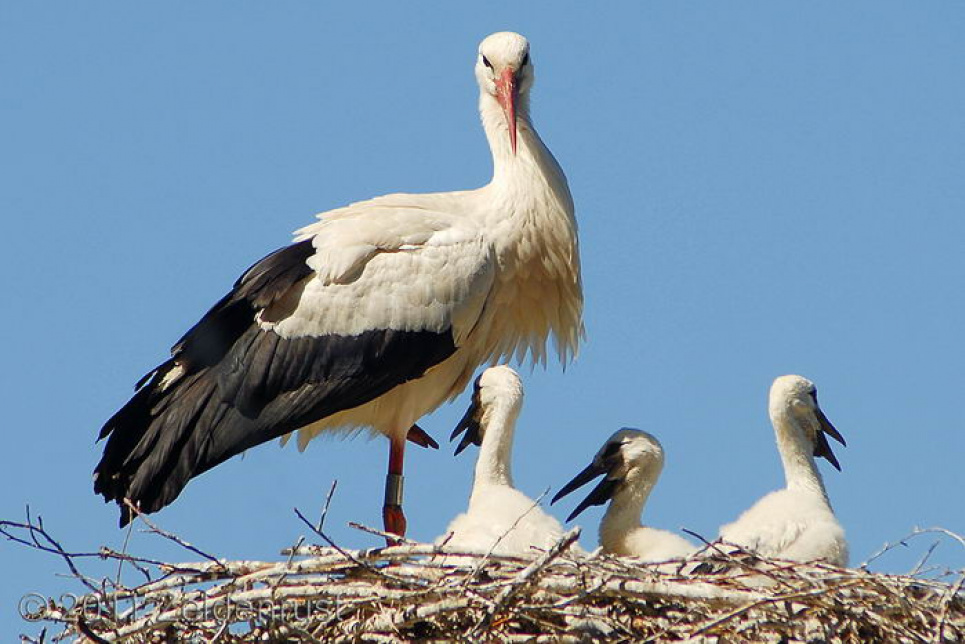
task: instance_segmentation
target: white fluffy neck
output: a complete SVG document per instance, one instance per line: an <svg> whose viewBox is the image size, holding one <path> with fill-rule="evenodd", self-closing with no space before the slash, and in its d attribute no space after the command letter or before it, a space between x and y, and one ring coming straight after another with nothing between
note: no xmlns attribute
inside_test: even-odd
<svg viewBox="0 0 965 644"><path fill-rule="evenodd" d="M484 434L476 464L474 477L473 494L482 486L493 485L513 486L511 467L512 450L516 420L521 409L521 399L517 396L499 396L484 415Z"/></svg>
<svg viewBox="0 0 965 644"><path fill-rule="evenodd" d="M654 486L654 481L643 481L636 484L623 483L610 502L601 522L599 532L600 542L606 551L618 552L621 544L631 532L641 528L641 518L642 512Z"/></svg>
<svg viewBox="0 0 965 644"><path fill-rule="evenodd" d="M508 126L502 108L494 97L484 91L480 93L479 107L482 122L493 157L493 177L490 187L515 193L521 190L533 190L534 181L547 187L561 203L561 208L572 213L573 205L565 177L558 163L544 144L533 126L530 115L528 92L519 96L517 107L517 151L513 153Z"/></svg>
<svg viewBox="0 0 965 644"><path fill-rule="evenodd" d="M770 410L771 420L775 430L778 447L784 467L787 489L800 490L817 494L827 500L827 496L823 481L813 456L814 448L806 438L806 433L799 420L786 407Z"/></svg>

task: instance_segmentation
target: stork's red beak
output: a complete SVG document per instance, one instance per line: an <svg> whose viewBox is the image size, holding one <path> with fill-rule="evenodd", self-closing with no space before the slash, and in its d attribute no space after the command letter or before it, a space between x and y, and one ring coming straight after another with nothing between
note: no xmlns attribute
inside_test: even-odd
<svg viewBox="0 0 965 644"><path fill-rule="evenodd" d="M516 154L517 142L516 111L516 106L518 95L517 81L513 70L509 68L505 68L495 82L497 99L503 109L510 135L510 140L513 153Z"/></svg>

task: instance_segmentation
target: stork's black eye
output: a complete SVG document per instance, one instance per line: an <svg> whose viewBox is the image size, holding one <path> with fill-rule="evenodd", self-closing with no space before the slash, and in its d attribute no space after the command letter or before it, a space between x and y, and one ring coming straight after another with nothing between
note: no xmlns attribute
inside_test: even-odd
<svg viewBox="0 0 965 644"><path fill-rule="evenodd" d="M482 61L484 65L490 69L494 69L491 63L486 56L482 55Z"/></svg>
<svg viewBox="0 0 965 644"><path fill-rule="evenodd" d="M530 62L530 57L528 51L524 56L522 60L521 67L526 65Z"/></svg>

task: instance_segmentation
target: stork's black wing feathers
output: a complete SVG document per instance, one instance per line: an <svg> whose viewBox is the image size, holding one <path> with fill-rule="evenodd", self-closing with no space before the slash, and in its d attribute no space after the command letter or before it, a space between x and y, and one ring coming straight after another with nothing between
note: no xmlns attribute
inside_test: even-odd
<svg viewBox="0 0 965 644"><path fill-rule="evenodd" d="M235 283L232 291L215 304L172 348L172 354L199 367L216 364L251 325L255 311L267 307L285 295L300 282L312 274L312 270L306 262L314 252L311 240L307 239L275 251L248 269Z"/></svg>
<svg viewBox="0 0 965 644"><path fill-rule="evenodd" d="M456 352L451 332L372 329L357 335L333 335L284 338L255 324L256 312L287 301L313 273L306 262L315 250L307 240L276 251L250 268L227 294L172 348L173 357L145 376L134 396L103 427L100 437L108 437L102 458L95 470L95 492L122 505L121 526L131 520L122 503L126 497L146 512L156 511L175 499L190 479L241 452L330 415L365 403L418 376Z"/></svg>

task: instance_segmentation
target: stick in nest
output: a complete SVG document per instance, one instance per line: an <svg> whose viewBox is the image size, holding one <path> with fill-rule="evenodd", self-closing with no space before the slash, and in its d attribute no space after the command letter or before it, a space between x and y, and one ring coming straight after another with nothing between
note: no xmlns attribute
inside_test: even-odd
<svg viewBox="0 0 965 644"><path fill-rule="evenodd" d="M150 532L158 535L208 560L217 565L222 565L221 560L216 557L205 552L176 535L162 529L147 519L145 515L141 513L138 507L125 498L124 500L125 504L148 528Z"/></svg>
<svg viewBox="0 0 965 644"><path fill-rule="evenodd" d="M470 639L490 624L495 617L520 590L529 583L554 560L577 540L582 532L579 526L573 528L562 537L556 544L523 570L495 599L492 606L485 615L473 628L468 635Z"/></svg>
<svg viewBox="0 0 965 644"><path fill-rule="evenodd" d="M72 575L94 593L100 592L100 588L93 584L91 580L81 573L73 562L73 558L92 557L101 557L101 553L72 553L65 551L61 544L50 535L44 527L42 518L38 515L36 525L32 519L29 504L26 508L26 523L6 521L0 521L0 531L7 539L41 551L56 554L64 560ZM26 530L30 538L29 541L10 532L10 528Z"/></svg>

